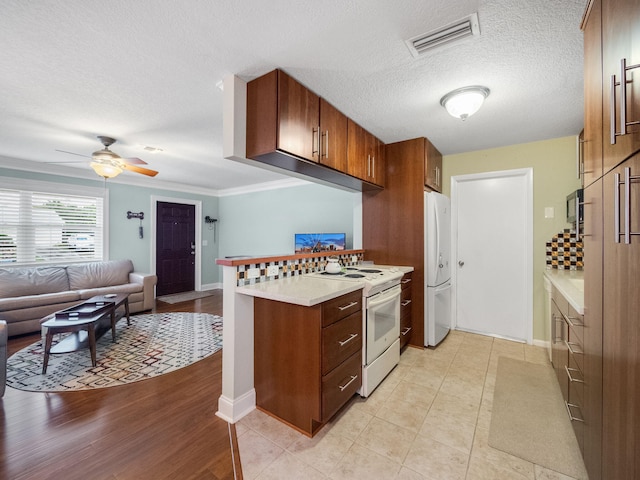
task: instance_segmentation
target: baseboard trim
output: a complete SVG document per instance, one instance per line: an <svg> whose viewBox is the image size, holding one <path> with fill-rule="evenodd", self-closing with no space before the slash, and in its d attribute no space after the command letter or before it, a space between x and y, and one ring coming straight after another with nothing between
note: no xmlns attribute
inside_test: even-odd
<svg viewBox="0 0 640 480"><path fill-rule="evenodd" d="M256 408L256 396L255 389L252 389L243 395L235 399L231 399L223 395L220 396L218 402L218 409L216 415L229 423L234 424Z"/></svg>

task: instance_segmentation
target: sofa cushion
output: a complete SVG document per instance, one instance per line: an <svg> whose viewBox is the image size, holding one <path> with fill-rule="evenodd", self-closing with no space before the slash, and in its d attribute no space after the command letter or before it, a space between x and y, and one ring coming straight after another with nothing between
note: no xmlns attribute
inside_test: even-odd
<svg viewBox="0 0 640 480"><path fill-rule="evenodd" d="M86 300L92 297L100 295L104 295L116 293L125 293L130 294L143 291L142 284L131 283L127 284L114 286L93 288L89 289L82 289L76 290L82 300Z"/></svg>
<svg viewBox="0 0 640 480"><path fill-rule="evenodd" d="M67 268L70 289L75 290L86 289L109 286L120 285L129 283L129 273L133 271L133 265L131 260L115 260L117 261L94 262L90 263L69 265Z"/></svg>
<svg viewBox="0 0 640 480"><path fill-rule="evenodd" d="M0 268L0 298L15 297L61 292L69 290L69 283L65 267L19 267L15 268Z"/></svg>
<svg viewBox="0 0 640 480"><path fill-rule="evenodd" d="M55 305L71 302L80 302L80 294L76 291L66 291L46 294L22 296L23 297L0 298L0 318L8 319L11 311L11 315L16 314L20 319L23 314L19 311L44 306L57 306ZM66 307L54 308L53 311L62 309Z"/></svg>

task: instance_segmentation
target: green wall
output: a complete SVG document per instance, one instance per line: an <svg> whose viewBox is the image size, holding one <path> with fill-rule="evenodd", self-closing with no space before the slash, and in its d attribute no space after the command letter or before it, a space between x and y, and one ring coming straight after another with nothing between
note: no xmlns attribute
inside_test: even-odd
<svg viewBox="0 0 640 480"><path fill-rule="evenodd" d="M100 188L107 188L109 192L109 259L132 259L136 271L149 272L151 263L150 227L151 213L151 195L170 199L181 199L202 201L202 216L207 215L218 218L218 197L176 191L143 187L116 183L112 181L92 180L55 175L43 174L10 169L0 167L0 176L7 178L17 178L51 182L69 185L71 194L74 185L79 185ZM214 232L202 225L202 239L207 241L207 246L202 246L201 269L203 286L222 281L215 264L215 260L218 256L219 237L214 239ZM145 217L142 223L145 238L140 239L138 235L139 220L126 218L127 211L144 212Z"/></svg>
<svg viewBox="0 0 640 480"><path fill-rule="evenodd" d="M361 194L348 192L338 189L316 184L309 184L285 188L220 197L220 257L240 255L254 256L294 254L294 233L334 233L346 233L347 248L353 248L354 224L354 212L360 212ZM355 221L362 223L359 216Z"/></svg>
<svg viewBox="0 0 640 480"><path fill-rule="evenodd" d="M534 222L533 235L533 339L547 341L545 330L544 292L543 278L546 256L546 243L555 234L570 226L565 222L565 202L567 194L581 187L580 180L576 178L576 137L571 136L549 140L447 156L443 157L443 193L450 197L451 183L451 176L532 167L533 171L533 218ZM545 218L545 207L553 207L555 211L555 218Z"/></svg>

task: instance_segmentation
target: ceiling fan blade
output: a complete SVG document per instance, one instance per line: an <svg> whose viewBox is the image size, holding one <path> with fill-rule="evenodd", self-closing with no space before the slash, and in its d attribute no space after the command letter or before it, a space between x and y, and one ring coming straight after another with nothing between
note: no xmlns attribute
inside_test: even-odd
<svg viewBox="0 0 640 480"><path fill-rule="evenodd" d="M146 175L151 177L155 177L158 173L158 172L153 170L144 168L129 164L123 163L121 168L134 172Z"/></svg>
<svg viewBox="0 0 640 480"><path fill-rule="evenodd" d="M55 151L68 154L75 155L87 158L91 158L91 156L89 156L82 154L56 149Z"/></svg>
<svg viewBox="0 0 640 480"><path fill-rule="evenodd" d="M129 158L122 158L123 161L128 164L133 165L145 165L148 163L137 157L131 157Z"/></svg>

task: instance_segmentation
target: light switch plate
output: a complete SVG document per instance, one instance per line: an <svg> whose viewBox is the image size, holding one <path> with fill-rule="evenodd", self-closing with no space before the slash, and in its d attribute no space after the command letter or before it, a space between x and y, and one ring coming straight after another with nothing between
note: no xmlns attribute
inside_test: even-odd
<svg viewBox="0 0 640 480"><path fill-rule="evenodd" d="M544 212L544 218L554 218L554 213L555 215L554 208L555 207L545 207Z"/></svg>
<svg viewBox="0 0 640 480"><path fill-rule="evenodd" d="M277 265L267 266L267 273L266 271L267 276L277 276L279 272L279 268Z"/></svg>
<svg viewBox="0 0 640 480"><path fill-rule="evenodd" d="M351 257L351 263L357 263L358 261L358 256L354 255L352 256Z"/></svg>
<svg viewBox="0 0 640 480"><path fill-rule="evenodd" d="M259 278L260 276L260 269L258 268L251 268L247 270L247 277L248 279L252 279Z"/></svg>

